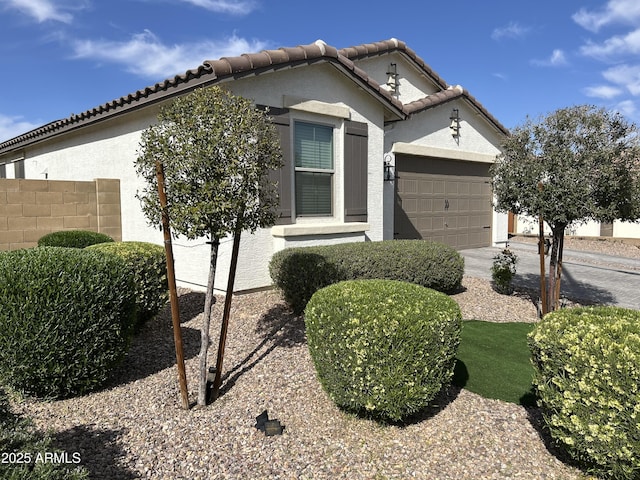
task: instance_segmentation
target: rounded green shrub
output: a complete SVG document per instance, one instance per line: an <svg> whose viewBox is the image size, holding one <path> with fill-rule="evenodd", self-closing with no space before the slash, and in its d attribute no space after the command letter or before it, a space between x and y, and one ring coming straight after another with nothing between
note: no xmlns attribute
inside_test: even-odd
<svg viewBox="0 0 640 480"><path fill-rule="evenodd" d="M87 249L117 255L125 261L134 279L137 310L137 317L136 328L138 329L148 320L156 315L162 307L166 305L168 298L168 286L165 251L162 246L145 242L128 241L124 242L102 243L87 247Z"/></svg>
<svg viewBox="0 0 640 480"><path fill-rule="evenodd" d="M640 349L640 311L611 307L582 307L557 311L546 315L529 336L529 341L535 373L534 382L546 424L553 438L566 449L572 458L602 478L623 479L640 479Z"/></svg>
<svg viewBox="0 0 640 480"><path fill-rule="evenodd" d="M464 260L460 254L451 247L441 243L418 240L392 240L377 242L359 242L324 246L291 248L274 253L269 266L271 277L275 286L282 290L285 299L296 313L301 313L314 292L323 287L344 280L369 279L382 279L404 281L446 293L454 291L461 285L464 269Z"/></svg>
<svg viewBox="0 0 640 480"><path fill-rule="evenodd" d="M103 384L116 364L127 351L135 318L135 297L130 273L123 260L115 256L92 251L59 247L43 247L0 253L0 381L23 393L50 398L62 398L85 393L97 388Z"/></svg>
<svg viewBox="0 0 640 480"><path fill-rule="evenodd" d="M305 320L309 349L322 386L337 405L351 411L362 412L385 421L400 421L428 406L439 391L451 381L461 330L461 312L456 302L444 294L414 284L390 280L356 280L341 282L325 287L314 293L305 310Z"/></svg>
<svg viewBox="0 0 640 480"><path fill-rule="evenodd" d="M115 241L110 236L97 232L81 230L66 230L64 231L53 232L43 236L38 241L38 246L49 246L73 248L84 248L90 245Z"/></svg>

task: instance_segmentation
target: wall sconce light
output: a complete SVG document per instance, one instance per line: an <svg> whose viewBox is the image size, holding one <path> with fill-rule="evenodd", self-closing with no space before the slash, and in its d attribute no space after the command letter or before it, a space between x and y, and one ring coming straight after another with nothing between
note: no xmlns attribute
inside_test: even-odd
<svg viewBox="0 0 640 480"><path fill-rule="evenodd" d="M384 181L392 181L396 178L395 171L395 167L391 162L391 155L387 153L384 157Z"/></svg>
<svg viewBox="0 0 640 480"><path fill-rule="evenodd" d="M397 63L390 63L388 68L386 74L388 78L386 85L391 89L394 95L398 96L398 89L399 87L398 82Z"/></svg>
<svg viewBox="0 0 640 480"><path fill-rule="evenodd" d="M450 126L451 132L454 137L458 137L459 135L460 128L459 109L455 108L453 108L451 114L449 118L451 121Z"/></svg>

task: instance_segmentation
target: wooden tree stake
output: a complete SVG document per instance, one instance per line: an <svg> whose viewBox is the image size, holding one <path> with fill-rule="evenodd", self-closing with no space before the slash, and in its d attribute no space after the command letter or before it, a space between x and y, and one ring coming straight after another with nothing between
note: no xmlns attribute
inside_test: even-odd
<svg viewBox="0 0 640 480"><path fill-rule="evenodd" d="M183 409L189 409L189 405L187 385L180 320L179 303L177 294L172 246L166 195L163 165L158 161L156 164L156 169L159 197L162 213L162 222L167 269L167 274L170 298L175 348L180 388Z"/></svg>

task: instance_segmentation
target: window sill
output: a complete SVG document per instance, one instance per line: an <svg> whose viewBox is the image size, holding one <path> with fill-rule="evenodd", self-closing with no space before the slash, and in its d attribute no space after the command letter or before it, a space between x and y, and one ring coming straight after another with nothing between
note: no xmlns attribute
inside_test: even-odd
<svg viewBox="0 0 640 480"><path fill-rule="evenodd" d="M371 228L368 223L360 222L355 222L351 223L331 224L308 224L286 225L279 225L271 228L271 232L272 236L277 237L308 236L313 235L326 235L352 233L358 233L367 231Z"/></svg>

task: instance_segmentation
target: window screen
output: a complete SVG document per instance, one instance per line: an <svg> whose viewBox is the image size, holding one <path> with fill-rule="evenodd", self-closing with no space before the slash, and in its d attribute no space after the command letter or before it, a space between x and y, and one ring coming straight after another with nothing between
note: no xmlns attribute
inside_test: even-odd
<svg viewBox="0 0 640 480"><path fill-rule="evenodd" d="M295 188L296 212L297 216L314 215L332 215L332 209L334 161L333 156L333 127L299 122L298 122L295 125Z"/></svg>

